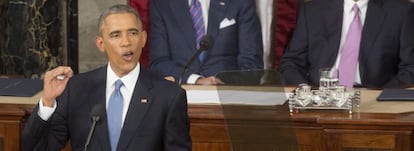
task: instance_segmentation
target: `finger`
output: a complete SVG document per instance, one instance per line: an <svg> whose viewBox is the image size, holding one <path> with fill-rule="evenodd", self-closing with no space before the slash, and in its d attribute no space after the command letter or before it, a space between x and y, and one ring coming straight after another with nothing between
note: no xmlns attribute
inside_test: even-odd
<svg viewBox="0 0 414 151"><path fill-rule="evenodd" d="M69 78L73 76L73 72L71 68L69 67L65 67L67 68L63 68L62 72L61 70L62 74L61 72L60 77Z"/></svg>
<svg viewBox="0 0 414 151"><path fill-rule="evenodd" d="M224 82L217 78L213 78L215 79L214 82L215 80L215 84L224 84Z"/></svg>
<svg viewBox="0 0 414 151"><path fill-rule="evenodd" d="M55 69L54 70L52 76L53 77L54 77L59 80L62 80L72 77L73 73L73 71L70 67L64 66L60 66L62 67L59 67Z"/></svg>

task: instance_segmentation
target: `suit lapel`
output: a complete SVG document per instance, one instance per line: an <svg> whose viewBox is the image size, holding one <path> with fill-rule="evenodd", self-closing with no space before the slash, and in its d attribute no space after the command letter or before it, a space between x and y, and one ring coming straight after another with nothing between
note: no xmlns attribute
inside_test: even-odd
<svg viewBox="0 0 414 151"><path fill-rule="evenodd" d="M137 130L138 130L143 118L144 118L147 111L150 107L153 101L151 97L150 89L152 88L151 77L147 74L149 74L146 70L141 70L138 80L136 84L135 88L126 117L124 122L124 126L122 130L118 146L118 150L126 150L129 143L132 139L135 134L136 136Z"/></svg>
<svg viewBox="0 0 414 151"><path fill-rule="evenodd" d="M181 34L183 34L185 38L186 41L190 41L188 42L186 42L191 49L189 50L194 50L196 49L195 44L195 37L192 20L189 10L190 9L189 7L188 0L171 0L166 2L170 3L171 8L174 12L173 15L174 13L175 20L178 25L181 29L182 30Z"/></svg>
<svg viewBox="0 0 414 151"><path fill-rule="evenodd" d="M386 11L382 10L383 4L382 0L370 0L368 5L365 22L363 28L361 40L361 44L360 48L362 51L368 48L373 44L376 39L377 35L381 30L384 19L386 16Z"/></svg>
<svg viewBox="0 0 414 151"><path fill-rule="evenodd" d="M373 45L376 39L377 35L381 29L386 16L386 11L382 10L383 5L383 1L381 0L370 0L368 4L365 21L362 32L361 39L360 47L359 58L363 58L371 52L369 52L372 44ZM359 59L360 65L360 74L362 83L364 86L364 79L365 71L364 61L363 59Z"/></svg>
<svg viewBox="0 0 414 151"><path fill-rule="evenodd" d="M325 50L328 52L323 52L328 55L326 56L329 58L328 62L323 63L322 66L324 66L328 67L333 66L334 63L339 50L339 46L340 44L342 27L343 13L343 0L330 0L327 9L329 10L324 12L328 13L327 14L325 21L325 25L324 26L327 31L326 35L328 47L329 48Z"/></svg>
<svg viewBox="0 0 414 151"><path fill-rule="evenodd" d="M93 108L95 104L101 104L105 105L106 99L106 95L105 97L106 92L106 81L107 75L106 73L107 65L100 70L96 76L92 79L91 83L93 83L95 88L90 90L92 90L92 92L90 92L89 91L91 100L89 105L91 109ZM100 150L105 151L109 151L110 147L108 131L108 127L107 120L106 111L105 111L101 118L99 122L96 126L94 134L94 138L98 140L98 143L101 148L100 149Z"/></svg>
<svg viewBox="0 0 414 151"><path fill-rule="evenodd" d="M226 9L228 4L229 6L229 0L211 0L210 3L208 19L208 29L207 31L208 35L209 35L215 39L217 39L216 37L219 31L220 23L225 17L225 15ZM233 18L229 18L227 19L231 19Z"/></svg>
<svg viewBox="0 0 414 151"><path fill-rule="evenodd" d="M91 108L91 109L93 108L95 104L104 104L105 106L106 98L105 94L106 88L106 80L107 77L106 72L107 66L105 66L98 71L94 78L91 78L91 84L88 85L93 88L88 89L92 92L87 92L90 94L89 99L90 97L89 105ZM105 82L101 82L104 81L105 81Z"/></svg>

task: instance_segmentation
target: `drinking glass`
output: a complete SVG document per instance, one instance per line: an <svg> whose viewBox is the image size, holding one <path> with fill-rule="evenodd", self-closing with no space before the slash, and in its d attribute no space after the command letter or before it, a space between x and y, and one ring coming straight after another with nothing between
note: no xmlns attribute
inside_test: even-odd
<svg viewBox="0 0 414 151"><path fill-rule="evenodd" d="M334 103L331 97L331 93L336 90L336 86L337 87L339 82L338 75L338 69L334 68L323 68L321 69L320 70L320 80L319 87L321 102L326 105L331 105Z"/></svg>
<svg viewBox="0 0 414 151"><path fill-rule="evenodd" d="M344 104L348 99L348 95L346 94L346 90L345 86L337 86L336 90L334 91L333 92L334 95L331 95L332 97L335 101L335 103L336 107L340 107L344 105Z"/></svg>
<svg viewBox="0 0 414 151"><path fill-rule="evenodd" d="M311 87L308 85L298 85L300 86L296 89L297 95L297 99L298 103L302 106L306 106L310 103L311 95Z"/></svg>
<svg viewBox="0 0 414 151"><path fill-rule="evenodd" d="M338 75L338 69L334 68L323 68L321 69L320 70L320 78L319 89L323 91L331 89L331 90L336 88L337 87L339 82Z"/></svg>

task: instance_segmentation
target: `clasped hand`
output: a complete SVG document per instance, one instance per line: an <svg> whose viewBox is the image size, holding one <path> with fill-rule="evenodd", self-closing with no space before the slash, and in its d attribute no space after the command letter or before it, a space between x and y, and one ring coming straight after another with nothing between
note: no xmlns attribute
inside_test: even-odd
<svg viewBox="0 0 414 151"><path fill-rule="evenodd" d="M43 84L43 89L42 102L44 106L52 107L53 106L55 102L57 97L62 94L67 84L68 80L72 77L73 73L72 69L70 67L66 66L60 66L58 67L46 72L44 77Z"/></svg>

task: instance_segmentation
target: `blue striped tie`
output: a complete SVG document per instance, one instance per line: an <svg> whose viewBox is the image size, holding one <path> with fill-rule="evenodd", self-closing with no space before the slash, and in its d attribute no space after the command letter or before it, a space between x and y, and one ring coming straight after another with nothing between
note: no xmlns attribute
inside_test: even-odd
<svg viewBox="0 0 414 151"><path fill-rule="evenodd" d="M107 114L108 118L107 123L108 121L110 139L111 149L112 151L116 151L122 127L122 122L123 102L123 98L122 94L120 90L123 84L121 80L117 80L115 83L115 89L112 93L109 100L108 105Z"/></svg>
<svg viewBox="0 0 414 151"><path fill-rule="evenodd" d="M199 49L200 47L200 43L201 39L205 34L205 27L203 19L202 10L200 2L197 0L192 0L191 3L190 8L190 12L192 17L193 23L193 27L195 32L196 44L196 48ZM199 58L200 62L204 61L205 53L204 51L200 53Z"/></svg>

